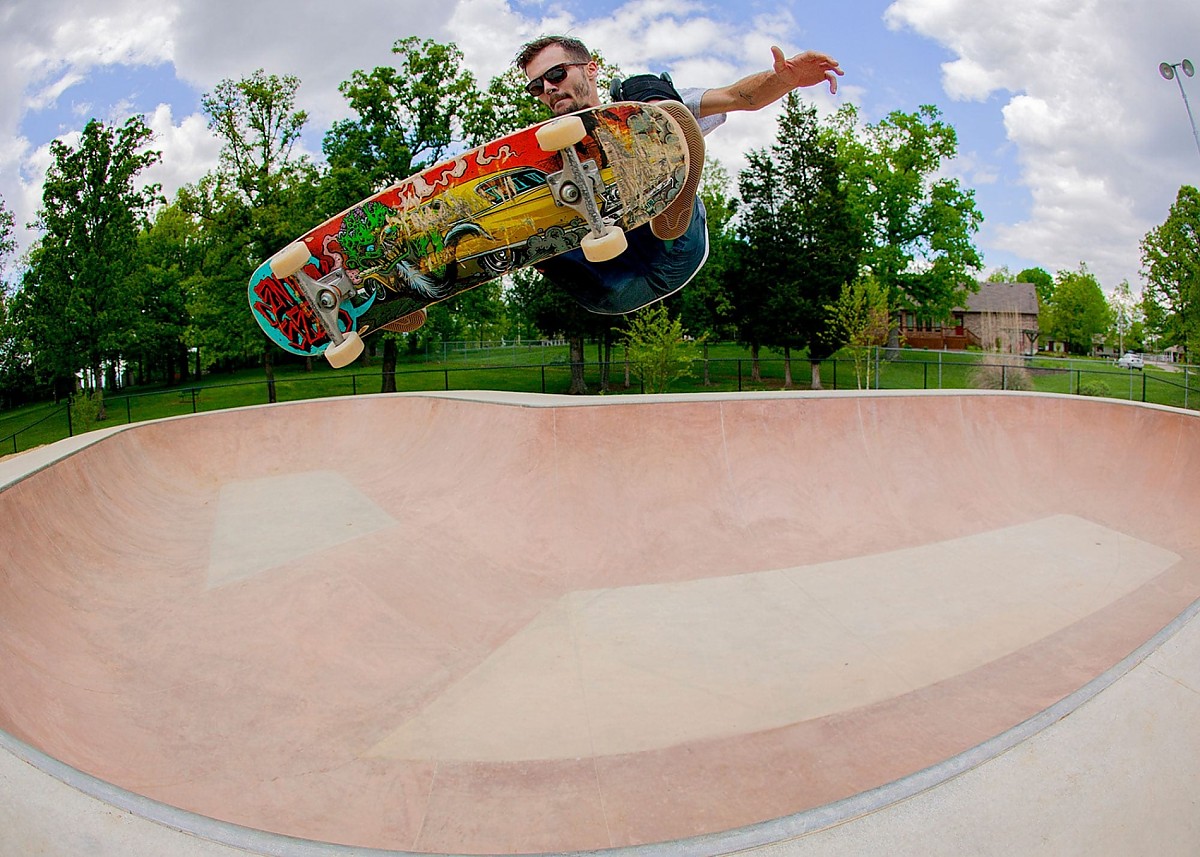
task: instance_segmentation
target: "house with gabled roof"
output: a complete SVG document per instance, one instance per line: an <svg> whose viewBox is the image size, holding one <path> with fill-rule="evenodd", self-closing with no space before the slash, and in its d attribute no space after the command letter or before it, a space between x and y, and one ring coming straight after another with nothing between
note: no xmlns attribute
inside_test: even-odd
<svg viewBox="0 0 1200 857"><path fill-rule="evenodd" d="M902 310L900 314L900 332L908 347L941 350L964 350L970 347L1013 354L1033 354L1037 351L1039 309L1036 288L1030 283L980 282L978 292L969 293L964 306L955 308L949 320L933 321L909 310Z"/></svg>

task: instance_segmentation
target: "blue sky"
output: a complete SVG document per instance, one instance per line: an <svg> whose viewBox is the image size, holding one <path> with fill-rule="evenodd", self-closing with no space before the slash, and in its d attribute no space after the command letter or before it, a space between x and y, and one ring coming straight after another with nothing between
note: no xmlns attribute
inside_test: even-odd
<svg viewBox="0 0 1200 857"><path fill-rule="evenodd" d="M1071 269L1085 262L1110 291L1123 279L1140 289L1138 242L1148 229L1163 221L1181 183L1200 183L1200 160L1177 86L1158 77L1159 61L1200 60L1200 5L1191 0L1014 0L1001 6L969 0L847 0L843 2L722 3L699 0L563 0L553 3L512 0L345 0L316 20L302 16L307 4L270 0L109 0L101 11L85 0L10 0L0 12L0 58L8 72L0 101L0 195L21 224L35 217L51 138L74 136L90 117L116 123L135 113L146 114L164 158L149 177L171 192L212 168L219 148L199 110L200 96L224 78L238 78L259 69L300 76L299 104L312 116L304 143L317 154L321 133L346 110L336 86L355 70L389 63L391 42L408 34L459 43L468 65L483 81L502 71L521 42L545 32L572 32L630 72L668 70L682 86L722 85L767 66L773 42L789 53L813 47L836 56L846 72L836 97L815 88L805 93L824 112L850 101L870 123L891 112L934 103L959 133L959 157L944 170L974 190L986 223L976 239L988 267ZM735 115L709 138L710 150L734 173L744 165L745 150L769 144L775 133L775 110ZM1194 105L1200 109L1200 79L1183 80Z"/></svg>

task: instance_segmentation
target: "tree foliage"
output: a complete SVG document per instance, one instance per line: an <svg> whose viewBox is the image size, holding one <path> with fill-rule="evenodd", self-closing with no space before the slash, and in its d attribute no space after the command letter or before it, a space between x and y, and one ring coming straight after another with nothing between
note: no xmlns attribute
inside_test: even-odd
<svg viewBox="0 0 1200 857"><path fill-rule="evenodd" d="M856 211L862 219L868 237L863 265L889 292L890 304L940 322L965 300L966 290L975 288L975 272L982 267L982 259L972 240L984 220L974 202L974 191L963 187L957 179L939 176L945 164L957 155L956 129L941 120L938 108L925 104L914 113L894 112L878 123L857 128L857 111L851 106L842 107L834 121L841 139L840 151Z"/></svg>
<svg viewBox="0 0 1200 857"><path fill-rule="evenodd" d="M637 376L641 379L646 392L665 393L672 382L688 375L696 357L694 344L685 339L682 323L678 318L672 318L666 307L659 303L643 309L631 316L628 329L624 334L628 360Z"/></svg>
<svg viewBox="0 0 1200 857"><path fill-rule="evenodd" d="M263 206L299 161L293 153L307 119L307 112L295 110L295 93L301 82L293 75L278 76L259 69L249 76L237 80L225 79L201 99L202 108L209 118L209 126L223 142L220 157L222 171L250 207Z"/></svg>
<svg viewBox="0 0 1200 857"><path fill-rule="evenodd" d="M479 113L480 96L474 76L464 68L464 58L456 45L409 37L394 42L395 66L379 66L368 72L360 69L338 87L356 116L335 123L326 135L322 146L328 161L329 176L338 193L340 209L442 160L452 146L464 138L463 122Z"/></svg>
<svg viewBox="0 0 1200 857"><path fill-rule="evenodd" d="M138 231L146 225L149 211L159 198L157 185L138 185L138 174L159 160L160 153L147 149L152 133L139 115L117 128L92 120L84 128L77 148L57 139L50 146L52 161L46 175L38 224L43 234L31 254L19 304L22 323L38 346L36 353L41 370L50 377L72 376L81 369L90 369L92 383L99 384L102 363L129 351L137 332L139 300L132 276L137 264Z"/></svg>
<svg viewBox="0 0 1200 857"><path fill-rule="evenodd" d="M869 389L871 382L871 349L886 344L891 326L891 310L888 304L888 292L872 277L866 276L845 285L835 303L826 307L831 325L850 352L855 368L858 389Z"/></svg>
<svg viewBox="0 0 1200 857"><path fill-rule="evenodd" d="M1200 349L1200 192L1194 186L1181 186L1165 221L1148 232L1141 243L1142 273L1153 302L1163 310L1162 327L1163 345L1183 346L1190 357Z"/></svg>
<svg viewBox="0 0 1200 857"><path fill-rule="evenodd" d="M1056 278L1053 297L1048 307L1042 308L1042 328L1049 331L1051 338L1065 342L1069 352L1076 354L1086 354L1090 352L1097 336L1103 335L1112 323L1108 304L1098 280L1087 268L1086 264L1081 264L1078 271L1060 271Z"/></svg>
<svg viewBox="0 0 1200 857"><path fill-rule="evenodd" d="M16 248L16 244L13 232L14 228L14 216L8 209L2 196L0 196L0 275L3 275L7 261Z"/></svg>
<svg viewBox="0 0 1200 857"><path fill-rule="evenodd" d="M787 97L774 146L748 154L749 167L740 173L742 235L746 245L736 301L759 343L784 349L806 348L814 365L813 386L821 386L817 364L841 346L836 329L829 326L827 309L846 285L856 279L864 238L861 219L853 212L837 154L837 138L821 130L814 107L803 107L795 92Z"/></svg>

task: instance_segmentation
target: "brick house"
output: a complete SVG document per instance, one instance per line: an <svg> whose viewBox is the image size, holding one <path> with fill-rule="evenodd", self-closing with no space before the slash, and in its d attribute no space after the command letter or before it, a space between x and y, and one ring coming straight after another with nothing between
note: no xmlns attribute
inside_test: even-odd
<svg viewBox="0 0 1200 857"><path fill-rule="evenodd" d="M1038 331L1038 303L1035 285L1028 283L1003 283L981 282L977 292L968 295L965 307L955 308L947 321L933 322L907 310L900 310L900 332L908 347L941 350L963 350L972 346L1003 353L1030 354L1036 352Z"/></svg>

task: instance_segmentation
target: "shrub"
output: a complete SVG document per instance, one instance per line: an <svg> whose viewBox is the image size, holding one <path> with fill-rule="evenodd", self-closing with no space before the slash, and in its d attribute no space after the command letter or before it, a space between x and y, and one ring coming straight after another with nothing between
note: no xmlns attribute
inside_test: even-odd
<svg viewBox="0 0 1200 857"><path fill-rule="evenodd" d="M1019 357L991 354L985 357L983 362L970 371L970 382L973 387L979 389L1029 391L1033 389L1031 374Z"/></svg>

